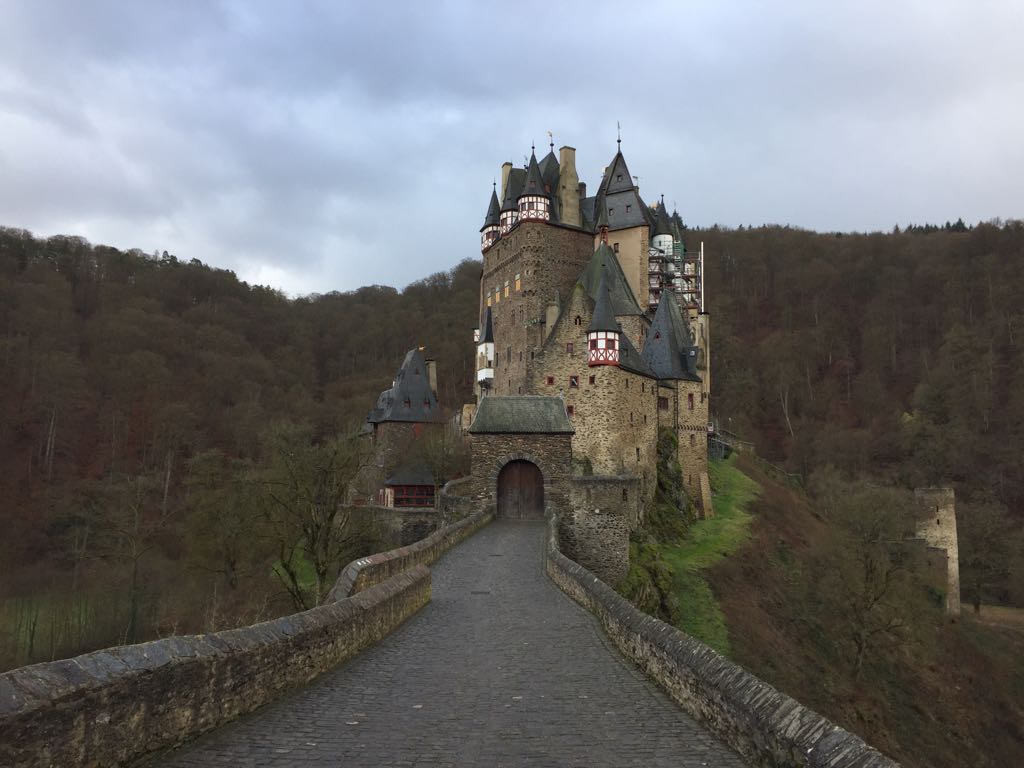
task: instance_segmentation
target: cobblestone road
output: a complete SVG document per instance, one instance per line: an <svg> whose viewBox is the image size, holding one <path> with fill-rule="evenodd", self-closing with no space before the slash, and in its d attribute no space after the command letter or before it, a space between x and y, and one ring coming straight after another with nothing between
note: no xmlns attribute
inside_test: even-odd
<svg viewBox="0 0 1024 768"><path fill-rule="evenodd" d="M544 523L495 521L433 565L433 602L382 642L300 690L149 764L163 768L193 768L213 766L416 766L745 766L737 755L694 722L610 646L593 617L567 598L545 575L543 568Z"/></svg>

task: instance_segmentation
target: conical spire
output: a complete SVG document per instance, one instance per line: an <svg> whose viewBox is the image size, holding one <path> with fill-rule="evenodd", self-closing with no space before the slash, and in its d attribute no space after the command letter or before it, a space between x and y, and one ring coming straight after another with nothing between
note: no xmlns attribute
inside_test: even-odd
<svg viewBox="0 0 1024 768"><path fill-rule="evenodd" d="M691 329L672 292L667 290L662 295L644 345L642 357L659 379L700 381L699 377L691 368L688 362L694 349Z"/></svg>
<svg viewBox="0 0 1024 768"><path fill-rule="evenodd" d="M492 312L491 307L486 307L485 317L483 325L483 332L480 339L480 343L494 343L493 331Z"/></svg>
<svg viewBox="0 0 1024 768"><path fill-rule="evenodd" d="M656 217L654 236L665 235L673 236L673 229L670 216L668 213L664 203L664 197L662 196Z"/></svg>
<svg viewBox="0 0 1024 768"><path fill-rule="evenodd" d="M544 188L543 180L536 157L535 152L531 151L531 155L524 184L519 197L530 195L537 196L546 196Z"/></svg>
<svg viewBox="0 0 1024 768"><path fill-rule="evenodd" d="M492 185L492 194L483 226L481 230L485 229L492 226L499 226L500 220L500 205L496 193L496 185Z"/></svg>
<svg viewBox="0 0 1024 768"><path fill-rule="evenodd" d="M587 329L587 333L602 331L619 332L619 325L616 320L605 276L603 273L597 291L596 302L593 317Z"/></svg>

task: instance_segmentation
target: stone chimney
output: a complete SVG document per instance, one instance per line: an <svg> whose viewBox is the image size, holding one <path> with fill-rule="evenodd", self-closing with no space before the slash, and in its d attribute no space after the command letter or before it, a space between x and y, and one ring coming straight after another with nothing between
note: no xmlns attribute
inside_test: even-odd
<svg viewBox="0 0 1024 768"><path fill-rule="evenodd" d="M567 146L561 146L559 153L559 166L560 174L558 195L560 219L561 223L573 226L581 226L578 191L579 180L575 164L575 148Z"/></svg>
<svg viewBox="0 0 1024 768"><path fill-rule="evenodd" d="M437 398L437 373L436 360L432 359L427 359L425 362L428 379L430 388L434 395L435 399Z"/></svg>
<svg viewBox="0 0 1024 768"><path fill-rule="evenodd" d="M587 187L585 182L580 182L578 185L578 198L581 200L586 198L587 194Z"/></svg>
<svg viewBox="0 0 1024 768"><path fill-rule="evenodd" d="M501 176L502 180L501 187L501 192L499 196L499 202L503 201L507 192L507 184L512 166L512 162L504 162L501 167Z"/></svg>

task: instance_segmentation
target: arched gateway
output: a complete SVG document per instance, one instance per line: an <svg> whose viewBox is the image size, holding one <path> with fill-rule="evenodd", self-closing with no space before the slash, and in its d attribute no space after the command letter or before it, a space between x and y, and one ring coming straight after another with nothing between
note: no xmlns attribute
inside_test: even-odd
<svg viewBox="0 0 1024 768"><path fill-rule="evenodd" d="M542 519L544 514L544 488L542 472L534 463L523 460L515 460L507 463L500 471L497 481L497 517L516 519Z"/></svg>

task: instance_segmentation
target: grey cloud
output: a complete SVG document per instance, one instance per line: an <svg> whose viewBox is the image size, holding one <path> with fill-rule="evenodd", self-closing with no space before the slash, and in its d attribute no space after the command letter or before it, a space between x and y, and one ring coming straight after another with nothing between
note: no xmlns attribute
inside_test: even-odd
<svg viewBox="0 0 1024 768"><path fill-rule="evenodd" d="M403 284L477 254L477 230L501 161L521 162L533 140L545 151L546 130L577 148L580 174L592 186L614 152L615 122L622 121L626 156L648 202L663 192L692 224L786 222L821 229L886 229L896 222L1021 216L1015 184L1024 169L1019 140L1024 124L1024 54L1018 44L1024 11L1005 3L647 3L639 5L531 2L493 7L467 1L368 5L336 2L102 3L45 2L6 6L0 36L0 222L49 234L67 232L123 247L164 250L237 270L248 279L269 279L294 292L352 289L363 283Z"/></svg>

